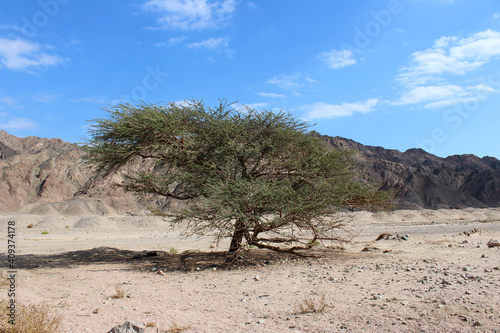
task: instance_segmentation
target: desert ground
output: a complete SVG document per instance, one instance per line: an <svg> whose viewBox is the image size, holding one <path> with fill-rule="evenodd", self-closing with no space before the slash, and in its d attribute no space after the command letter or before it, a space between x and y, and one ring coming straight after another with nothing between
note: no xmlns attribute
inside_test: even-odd
<svg viewBox="0 0 500 333"><path fill-rule="evenodd" d="M213 237L182 237L182 226L173 227L162 218L149 216L144 211L121 215L66 215L49 212L42 214L17 213L0 215L2 257L6 258L8 221L15 221L16 259L16 301L25 304L48 304L51 313L62 318L61 332L107 332L115 326L130 321L147 324L146 332L477 332L500 332L500 248L486 246L491 239L500 239L500 208L483 209L399 211L374 213L357 212L343 215L347 223L344 232L354 236L351 242L345 244L325 243L300 256L253 249L242 251L237 258L227 254L228 239L217 243ZM381 233L390 233L391 238L375 241ZM6 274L8 262L4 259L1 264L2 274ZM2 299L7 299L7 287L2 285Z"/></svg>

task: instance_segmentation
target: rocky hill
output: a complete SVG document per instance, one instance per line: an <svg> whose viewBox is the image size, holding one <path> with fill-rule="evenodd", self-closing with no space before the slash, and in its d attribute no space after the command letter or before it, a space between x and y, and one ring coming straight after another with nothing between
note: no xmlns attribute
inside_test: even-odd
<svg viewBox="0 0 500 333"><path fill-rule="evenodd" d="M11 211L73 215L92 214L109 214L140 209L148 205L160 207L168 207L175 204L159 197L149 196L137 196L125 192L114 184L123 180L119 174L112 179L95 181L81 161L83 153L78 145L68 143L58 139L45 139L34 137L18 138L0 130L0 212ZM384 189L394 189L399 207L416 209L427 208L496 207L500 206L500 161L492 157L479 158L473 155L461 155L439 158L420 149L411 149L404 152L363 145L348 139L324 136L332 146L355 151L354 157L363 167L363 177ZM137 170L149 167L145 164L132 166Z"/></svg>
<svg viewBox="0 0 500 333"><path fill-rule="evenodd" d="M428 153L421 149L410 149L404 152L376 147L363 145L352 140L338 137L325 137L332 146L355 151L355 158L364 167L364 178L379 185L381 189L391 189L395 191L400 208L428 208L432 209L474 207L479 208L500 206L500 161L492 157L486 157L480 158L474 155L457 155L441 158Z"/></svg>
<svg viewBox="0 0 500 333"><path fill-rule="evenodd" d="M162 206L166 204L165 200L143 196L139 197L125 191L114 184L122 182L122 178L118 175L110 179L96 181L92 179L90 170L80 161L84 153L79 145L67 143L59 139L49 139L34 137L18 138L0 130L0 212L13 211L30 212L44 214L53 214L58 212L65 215L106 214L129 211L143 208L147 204Z"/></svg>

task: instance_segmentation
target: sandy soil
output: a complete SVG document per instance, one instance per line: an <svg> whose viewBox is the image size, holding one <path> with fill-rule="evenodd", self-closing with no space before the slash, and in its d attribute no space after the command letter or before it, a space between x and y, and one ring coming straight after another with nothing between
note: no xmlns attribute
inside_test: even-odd
<svg viewBox="0 0 500 333"><path fill-rule="evenodd" d="M253 249L244 252L235 260L224 251L228 245L226 240L217 245L212 238L180 238L181 229L173 228L159 217L135 216L92 216L0 215L0 229L7 231L7 221L15 221L16 236L17 302L34 304L47 303L53 312L63 318L62 332L108 332L111 328L128 320L154 325L145 332L164 332L183 328L185 332L500 332L500 249L486 246L490 239L500 239L500 209L400 211L388 213L358 212L348 216L350 232L356 235L352 242L340 248L333 243L310 251L315 257L301 257ZM409 237L374 241L380 234L385 232ZM7 237L1 237L2 253L6 252ZM7 259L0 263L3 274L7 269ZM117 289L123 291L124 297L116 299ZM3 286L1 298L7 299L7 290Z"/></svg>

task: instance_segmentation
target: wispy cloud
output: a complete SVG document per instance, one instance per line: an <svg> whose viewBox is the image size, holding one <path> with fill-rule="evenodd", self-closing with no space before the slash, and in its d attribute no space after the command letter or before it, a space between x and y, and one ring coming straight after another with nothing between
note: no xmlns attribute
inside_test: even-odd
<svg viewBox="0 0 500 333"><path fill-rule="evenodd" d="M186 46L189 48L197 48L212 49L216 49L222 47L228 47L228 39L225 37L221 37L219 38L211 38L198 42L191 43Z"/></svg>
<svg viewBox="0 0 500 333"><path fill-rule="evenodd" d="M216 1L202 0L149 0L142 6L145 10L159 14L160 16L157 21L159 29L199 30L219 28L227 23L231 18L236 6L236 0L220 0Z"/></svg>
<svg viewBox="0 0 500 333"><path fill-rule="evenodd" d="M368 113L374 111L375 106L379 105L380 99L374 98L366 101L362 101L354 103L331 104L320 102L303 106L301 109L307 112L306 113L305 117L308 120L319 119L329 119L342 117L351 116L355 113Z"/></svg>
<svg viewBox="0 0 500 333"><path fill-rule="evenodd" d="M267 108L269 105L269 103L262 102L260 103L256 103L244 104L244 106L250 109L260 109Z"/></svg>
<svg viewBox="0 0 500 333"><path fill-rule="evenodd" d="M488 30L471 35L467 38L449 37L442 37L435 41L434 45L430 48L423 51L419 51L412 54L409 66L402 68L402 72L398 77L399 82L406 85L419 85L426 84L430 82L438 82L442 80L442 75L450 74L457 75L463 75L488 63L492 58L500 56L500 33L492 30Z"/></svg>
<svg viewBox="0 0 500 333"><path fill-rule="evenodd" d="M178 37L173 37L169 39L165 42L159 42L154 45L157 47L171 47L181 43L183 41L187 39L189 37L187 36L180 36Z"/></svg>
<svg viewBox="0 0 500 333"><path fill-rule="evenodd" d="M38 125L33 120L26 118L15 118L7 119L5 120L0 118L0 128L5 129L32 129L37 127ZM6 116L7 115L3 114L1 116Z"/></svg>
<svg viewBox="0 0 500 333"><path fill-rule="evenodd" d="M31 72L31 69L58 65L64 63L65 59L57 55L51 55L43 50L49 47L47 46L19 39L14 39L0 38L0 63L4 68L12 70L23 70Z"/></svg>
<svg viewBox="0 0 500 333"><path fill-rule="evenodd" d="M330 68L334 69L338 69L352 65L356 64L356 59L354 59L352 51L344 49L345 50L337 50L333 49L328 52L324 52L320 53L318 57L323 60L325 64L327 64Z"/></svg>
<svg viewBox="0 0 500 333"><path fill-rule="evenodd" d="M258 95L263 97L278 98L283 98L287 96L283 94L274 93L264 92L259 92Z"/></svg>
<svg viewBox="0 0 500 333"><path fill-rule="evenodd" d="M37 102L47 103L51 103L56 101L62 96L59 94L51 94L43 92L40 92L31 97Z"/></svg>
<svg viewBox="0 0 500 333"><path fill-rule="evenodd" d="M72 99L70 99L71 102L76 103L90 103L104 105L112 105L117 103L121 101L117 100L112 100L107 97L99 96L86 96L88 97L83 97Z"/></svg>
<svg viewBox="0 0 500 333"><path fill-rule="evenodd" d="M0 96L0 108L4 108L2 107L5 106L9 108L20 108L22 107L19 102L18 100L13 97L9 96Z"/></svg>
<svg viewBox="0 0 500 333"><path fill-rule="evenodd" d="M278 86L280 88L287 90L296 91L302 88L306 85L318 82L307 75L299 72L296 72L291 74L284 74L276 76L266 81L266 83Z"/></svg>
<svg viewBox="0 0 500 333"><path fill-rule="evenodd" d="M427 108L438 108L456 104L484 100L493 93L499 93L497 89L491 87L484 83L470 86L470 81L480 81L476 79L470 79L471 74L479 68L500 56L500 33L492 30L488 30L473 34L463 38L459 38L455 36L442 37L436 40L431 48L413 53L410 57L410 64L402 69L396 80L403 87L399 98L390 104L395 105L403 105L420 104ZM466 77L469 84L461 84L455 80L450 84L450 79L459 77Z"/></svg>

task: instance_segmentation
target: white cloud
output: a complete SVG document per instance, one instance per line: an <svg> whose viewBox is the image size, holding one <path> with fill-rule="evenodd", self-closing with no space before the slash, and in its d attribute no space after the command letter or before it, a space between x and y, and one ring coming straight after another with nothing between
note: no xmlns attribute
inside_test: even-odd
<svg viewBox="0 0 500 333"><path fill-rule="evenodd" d="M445 86L433 86L417 87L405 92L401 98L399 102L395 103L398 105L404 105L422 103L439 100L445 99L449 99L451 97L464 95L465 93L464 89L458 86L454 85L447 85Z"/></svg>
<svg viewBox="0 0 500 333"><path fill-rule="evenodd" d="M500 16L500 14L498 13L494 13L496 14L493 14L494 19L498 19Z"/></svg>
<svg viewBox="0 0 500 333"><path fill-rule="evenodd" d="M472 35L467 38L459 38L454 36L448 37L442 37L435 41L434 45L430 48L426 50L413 53L411 57L410 65L402 69L402 73L398 77L398 81L403 84L410 86L423 85L432 82L443 82L442 75L463 75L489 62L492 58L500 56L500 33L492 30L487 30Z"/></svg>
<svg viewBox="0 0 500 333"><path fill-rule="evenodd" d="M300 109L307 111L305 118L309 120L318 119L326 119L337 118L341 117L350 116L357 112L362 113L368 113L374 111L374 107L379 103L380 99L374 98L366 101L354 103L343 103L339 105L331 104L320 102L304 106Z"/></svg>
<svg viewBox="0 0 500 333"><path fill-rule="evenodd" d="M215 49L221 47L228 47L228 42L227 38L223 37L219 37L221 38L210 38L206 40L200 42L196 42L188 44L187 47L192 48L196 48Z"/></svg>
<svg viewBox="0 0 500 333"><path fill-rule="evenodd" d="M181 36L179 37L174 37L169 39L167 43L169 47L170 46L173 46L180 43L189 37L185 36Z"/></svg>
<svg viewBox="0 0 500 333"><path fill-rule="evenodd" d="M180 36L178 37L173 37L167 40L167 42L159 42L154 45L157 47L163 47L167 46L170 47L178 44L188 38L188 36Z"/></svg>
<svg viewBox="0 0 500 333"><path fill-rule="evenodd" d="M6 121L0 120L0 128L5 129L32 129L37 127L38 125L33 121L27 118L13 118Z"/></svg>
<svg viewBox="0 0 500 333"><path fill-rule="evenodd" d="M103 105L112 105L122 101L118 100L112 100L106 97L100 96L88 96L86 97L82 97L69 100L74 103L91 103Z"/></svg>
<svg viewBox="0 0 500 333"><path fill-rule="evenodd" d="M333 49L328 52L323 52L319 54L319 57L330 67L334 69L339 69L347 66L356 64L356 59L354 59L352 51L344 49L345 50L337 50Z"/></svg>
<svg viewBox="0 0 500 333"><path fill-rule="evenodd" d="M423 105L427 108L436 108L463 103L483 100L493 93L498 92L493 88L482 83L474 86L461 87L456 85L426 86L417 87L405 92L402 96L399 101L391 103L395 105L425 104Z"/></svg>
<svg viewBox="0 0 500 333"><path fill-rule="evenodd" d="M18 101L14 98L10 96L3 96L1 97L0 98L0 107L1 109L3 104L3 106L7 106L9 108L21 108L21 106Z"/></svg>
<svg viewBox="0 0 500 333"><path fill-rule="evenodd" d="M51 94L42 92L36 94L32 97L34 101L45 103L51 103L56 101L61 95L59 94Z"/></svg>
<svg viewBox="0 0 500 333"><path fill-rule="evenodd" d="M14 39L0 38L0 63L5 68L13 70L25 70L29 72L31 68L45 67L57 65L64 63L66 61L58 55L51 55L41 50L48 47L39 44L18 39Z"/></svg>
<svg viewBox="0 0 500 333"><path fill-rule="evenodd" d="M283 94L272 93L264 92L259 92L258 95L264 97L278 98L282 98L287 97Z"/></svg>
<svg viewBox="0 0 500 333"><path fill-rule="evenodd" d="M157 13L161 15L158 21L159 28L164 29L198 30L218 28L222 26L231 18L236 6L236 0L218 0L214 1L206 0L149 0L142 6L145 10Z"/></svg>
<svg viewBox="0 0 500 333"><path fill-rule="evenodd" d="M269 103L262 102L260 103L256 103L244 104L244 106L250 109L260 109L267 108L269 105Z"/></svg>
<svg viewBox="0 0 500 333"><path fill-rule="evenodd" d="M266 81L266 83L274 85L286 90L290 90L295 91L310 83L316 83L317 81L312 79L307 75L303 74L299 72L297 72L290 74L285 74L276 76Z"/></svg>

